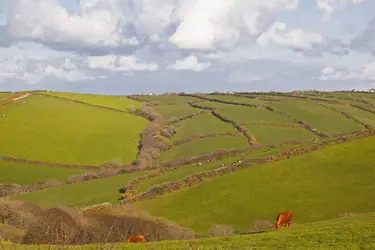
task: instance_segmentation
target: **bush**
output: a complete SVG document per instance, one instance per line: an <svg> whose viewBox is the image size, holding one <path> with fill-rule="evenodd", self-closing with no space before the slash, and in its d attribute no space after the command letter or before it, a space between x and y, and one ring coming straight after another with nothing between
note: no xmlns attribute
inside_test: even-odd
<svg viewBox="0 0 375 250"><path fill-rule="evenodd" d="M274 228L274 224L271 222L267 220L256 220L250 225L249 230L250 233L255 232L261 232L269 230L273 228Z"/></svg>
<svg viewBox="0 0 375 250"><path fill-rule="evenodd" d="M215 225L213 226L212 226L208 233L208 235L212 237L216 237L231 236L235 234L235 231L232 226L228 225Z"/></svg>

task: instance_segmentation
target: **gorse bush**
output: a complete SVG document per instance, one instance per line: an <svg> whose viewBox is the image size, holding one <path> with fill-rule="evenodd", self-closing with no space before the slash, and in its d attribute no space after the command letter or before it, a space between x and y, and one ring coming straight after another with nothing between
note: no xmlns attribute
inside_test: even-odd
<svg viewBox="0 0 375 250"><path fill-rule="evenodd" d="M216 225L212 226L208 233L209 236L216 237L231 236L235 234L235 231L233 227L229 225Z"/></svg>

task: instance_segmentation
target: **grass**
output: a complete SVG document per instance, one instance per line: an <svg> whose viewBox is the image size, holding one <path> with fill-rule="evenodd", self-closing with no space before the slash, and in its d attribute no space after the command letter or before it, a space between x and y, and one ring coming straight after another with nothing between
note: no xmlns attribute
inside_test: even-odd
<svg viewBox="0 0 375 250"><path fill-rule="evenodd" d="M215 249L219 250L230 249L328 249L374 249L375 245L374 241L375 235L374 224L375 226L375 212L348 217L339 218L301 225L293 225L290 231L281 230L280 232L269 231L257 234L247 234L223 237L218 237L204 238L193 240L180 240L153 242L148 242L140 244L118 243L113 246L112 244L93 244L85 246L85 249L94 249L109 247L108 249L157 249ZM39 249L37 246L27 246L27 249ZM40 249L50 249L47 246L40 246ZM82 249L81 245L70 249ZM8 243L3 243L4 247Z"/></svg>
<svg viewBox="0 0 375 250"><path fill-rule="evenodd" d="M79 174L87 171L87 170L67 168L50 167L31 164L12 162L0 160L0 183L5 184L13 184L26 185L36 183L41 181L52 180L66 181L69 176Z"/></svg>
<svg viewBox="0 0 375 250"><path fill-rule="evenodd" d="M269 105L279 111L285 111L289 113L294 117L302 121L323 132L330 134L351 132L358 131L362 130L362 126L348 119L339 113L331 110L320 105L309 101L286 101L276 104Z"/></svg>
<svg viewBox="0 0 375 250"><path fill-rule="evenodd" d="M200 109L194 108L187 104L179 104L175 105L166 105L153 107L153 110L158 113L160 114L167 120L174 118L182 117L188 115L195 113L197 113L201 111Z"/></svg>
<svg viewBox="0 0 375 250"><path fill-rule="evenodd" d="M139 99L147 101L157 102L161 102L167 104L184 104L188 103L192 101L200 101L200 99L188 96L168 96L164 95L166 96L139 96Z"/></svg>
<svg viewBox="0 0 375 250"><path fill-rule="evenodd" d="M346 112L348 114L367 124L375 126L375 115L371 113L351 106L335 104L328 104L328 106L330 106L342 112Z"/></svg>
<svg viewBox="0 0 375 250"><path fill-rule="evenodd" d="M237 130L231 125L222 121L214 116L210 114L202 114L180 122L174 125L177 127L177 132L173 139L176 140L182 139L194 135L205 134L223 132L236 132Z"/></svg>
<svg viewBox="0 0 375 250"><path fill-rule="evenodd" d="M136 157L139 134L146 126L148 121L140 117L112 111L99 109L85 105L48 97L33 95L27 98L26 103L16 102L11 105L0 107L0 113L7 115L0 118L0 144L5 146L1 147L0 154L17 157L45 161L84 164L99 164L107 162L116 162L129 165Z"/></svg>
<svg viewBox="0 0 375 250"><path fill-rule="evenodd" d="M147 172L137 172L133 173L101 179L94 180L62 186L32 192L19 195L14 197L16 199L34 203L46 208L47 207L51 207L55 205L65 205L71 207L79 207L97 204L99 203L106 202L116 203L120 195L117 189L124 187L129 180L141 175L147 174Z"/></svg>
<svg viewBox="0 0 375 250"><path fill-rule="evenodd" d="M201 95L203 96L212 99L216 99L224 101L232 101L240 103L253 104L264 104L268 102L261 100L260 100L256 98L249 98L237 96L225 95Z"/></svg>
<svg viewBox="0 0 375 250"><path fill-rule="evenodd" d="M203 184L175 193L165 195L152 200L148 200L137 203L137 206L148 211L153 215L170 219L195 230L200 233L206 232L213 224L229 224L244 232L253 221L259 219L265 219L273 221L279 211L292 210L296 215L294 220L297 224L311 222L333 218L344 212L372 212L375 205L375 192L373 192L373 181L375 177L375 167L373 163L375 159L373 152L375 148L375 136L345 144L337 145L305 155L294 157L288 160L256 166L204 182Z"/></svg>
<svg viewBox="0 0 375 250"><path fill-rule="evenodd" d="M191 166L180 168L179 169L167 172L166 174L157 178L151 179L143 182L138 186L137 191L140 193L147 191L150 188L154 186L162 184L168 182L181 180L189 175L193 174L207 171L215 169L219 167L220 166L216 161L216 164L210 163L211 164L206 164L202 166Z"/></svg>
<svg viewBox="0 0 375 250"><path fill-rule="evenodd" d="M197 156L203 153L213 152L217 150L224 149L240 149L248 147L248 142L244 136L219 136L221 137L208 138L204 138L193 141L163 152L158 159L158 162L176 159L183 157L192 156Z"/></svg>
<svg viewBox="0 0 375 250"><path fill-rule="evenodd" d="M266 126L249 124L245 126L253 133L253 134L257 139L257 141L263 144L281 143L282 142L296 140L309 138L313 138L317 137L315 134L303 128L290 128L286 127Z"/></svg>
<svg viewBox="0 0 375 250"><path fill-rule="evenodd" d="M135 108L139 108L141 106L141 102L136 101L128 98L125 96L110 96L90 94L66 93L68 92L49 92L45 94L47 94L53 96L61 97L73 100L76 100L84 102L89 104L93 104L111 108L123 110L127 111L126 110L131 107Z"/></svg>

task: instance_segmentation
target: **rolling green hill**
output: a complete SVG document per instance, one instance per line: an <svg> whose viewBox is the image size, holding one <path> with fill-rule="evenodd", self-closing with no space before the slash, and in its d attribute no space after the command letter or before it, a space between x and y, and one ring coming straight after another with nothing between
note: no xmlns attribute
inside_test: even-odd
<svg viewBox="0 0 375 250"><path fill-rule="evenodd" d="M123 96L107 96L58 92L33 93L26 98L0 107L0 156L9 156L42 162L88 165L95 165L107 168L138 163L146 161L153 167L166 161L170 165L159 165L170 169L164 175L147 178L134 186L137 193L150 192L154 187L161 192L153 199L149 197L134 204L154 215L170 219L204 236L213 225L226 224L245 233L255 220L265 220L273 223L279 211L292 210L295 216L292 232L268 233L218 238L199 239L194 241L176 241L144 244L138 246L173 249L181 249L191 244L203 248L240 248L246 246L274 249L279 243L284 248L297 249L301 246L309 248L319 241L324 248L329 248L338 243L348 246L362 246L372 249L369 240L375 236L369 229L374 223L375 195L373 181L375 177L375 136L327 147L307 154L265 164L246 165L265 156L276 156L288 150L317 145L322 142L339 138L341 133L351 133L366 130L360 122L375 126L375 110L372 105L375 101L375 94L339 92L263 93L244 93L240 96L200 94L196 96L133 96L140 100L150 102L153 111L163 116L166 121L157 119L151 122L139 116L128 114L128 108L142 108L142 102ZM97 179L35 191L9 197L39 204L43 207L58 205L80 207L105 202L118 203L119 189L129 183L131 179L155 172L146 169L144 171ZM28 185L49 180L65 181L71 176L90 171L79 168L51 167L0 160L0 184L13 184ZM221 169L240 162L249 167L211 179L195 174ZM172 193L160 191L165 184L190 179L191 175L203 182L188 188L189 182L180 189L175 186ZM323 137L310 131L300 123L304 123L331 136ZM232 133L186 141L190 137L217 133ZM339 214L352 213L370 213L348 218L335 219ZM256 138L257 145L249 144L247 131ZM305 96L306 100L298 100L297 96ZM340 112L345 112L354 118L346 117ZM0 92L0 98L9 94ZM257 104L251 108L245 104ZM339 231L345 225L347 229ZM213 110L198 107L209 107Z"/></svg>
<svg viewBox="0 0 375 250"><path fill-rule="evenodd" d="M294 220L297 224L335 218L339 213L348 212L372 212L375 206L375 192L373 192L373 180L375 176L374 154L375 144L375 138L371 137L342 145L338 145L301 156L297 156L291 159L250 168L207 181L200 185L175 193L137 203L137 206L157 216L168 218L202 233L207 231L213 224L229 224L240 230L245 231L254 220L262 219L273 220L278 212L288 209L294 211L296 215Z"/></svg>
<svg viewBox="0 0 375 250"><path fill-rule="evenodd" d="M35 95L6 106L0 107L0 113L5 116L0 119L0 144L3 145L0 150L0 155L4 155L35 160L67 163L88 164L100 164L108 162L116 162L122 164L130 164L136 156L139 133L147 126L148 121L140 117L113 111L101 109L50 97Z"/></svg>

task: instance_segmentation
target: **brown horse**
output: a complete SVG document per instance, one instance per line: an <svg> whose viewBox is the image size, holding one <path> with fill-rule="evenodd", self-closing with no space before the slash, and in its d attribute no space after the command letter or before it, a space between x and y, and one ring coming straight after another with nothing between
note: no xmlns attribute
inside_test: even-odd
<svg viewBox="0 0 375 250"><path fill-rule="evenodd" d="M144 242L144 236L142 235L137 235L135 236L129 236L128 238L128 242L131 243L137 243Z"/></svg>
<svg viewBox="0 0 375 250"><path fill-rule="evenodd" d="M286 230L289 230L291 226L292 222L293 213L290 211L287 211L279 213L276 219L276 223L275 225L276 231L280 231L279 230L282 225L285 225Z"/></svg>

